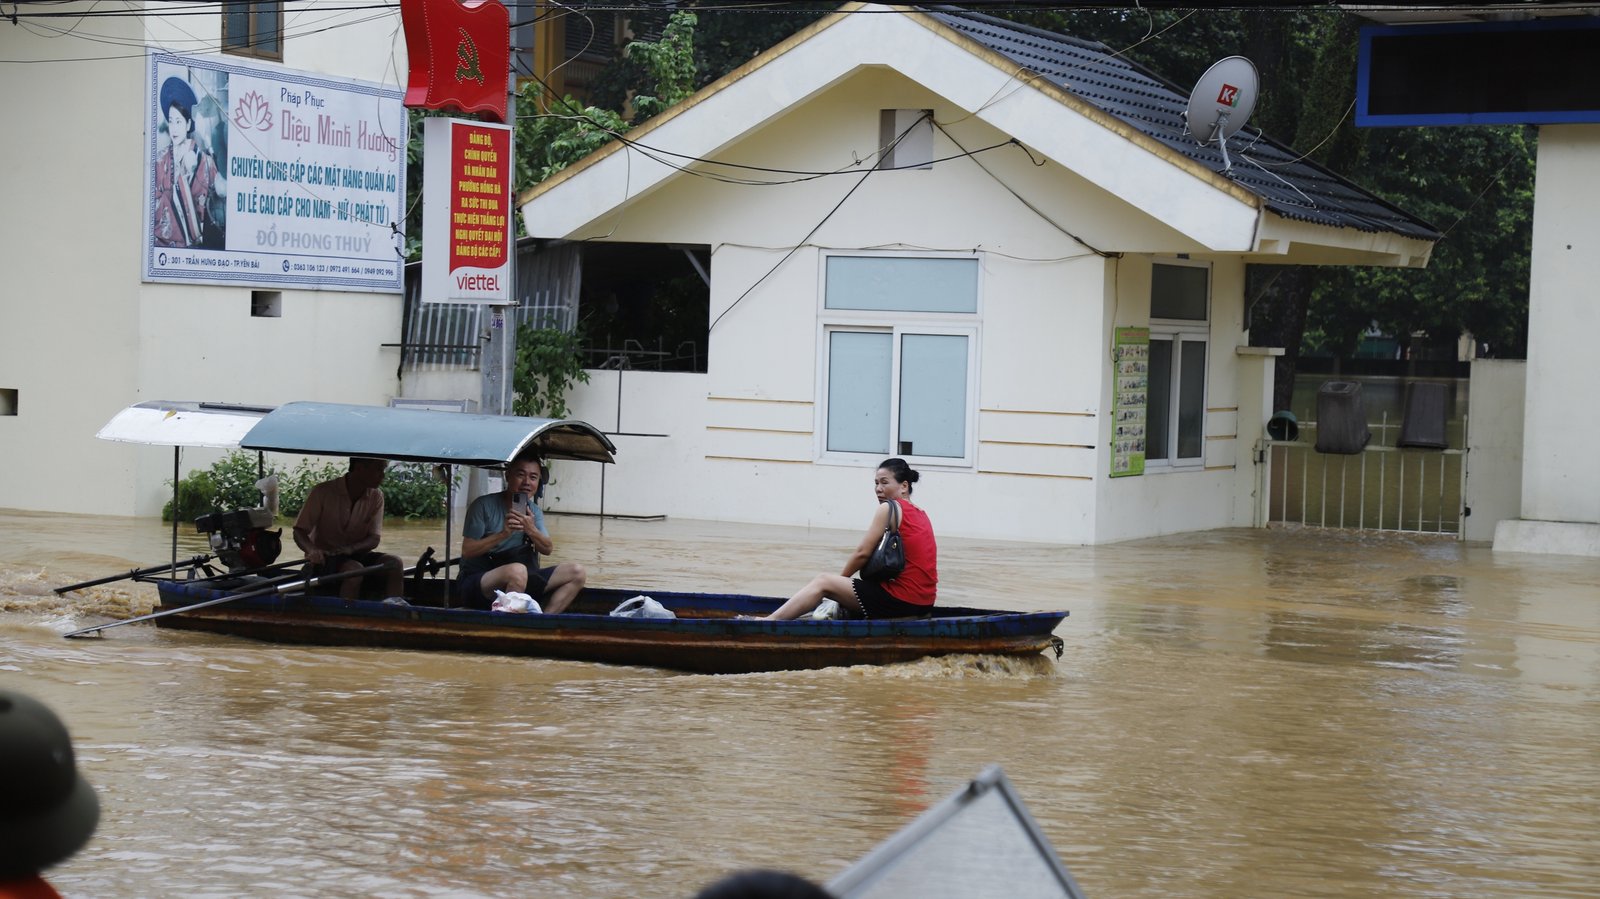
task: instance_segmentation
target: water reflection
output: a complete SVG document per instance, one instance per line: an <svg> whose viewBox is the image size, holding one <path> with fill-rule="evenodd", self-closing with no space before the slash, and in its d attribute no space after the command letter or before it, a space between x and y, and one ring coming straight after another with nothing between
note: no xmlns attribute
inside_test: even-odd
<svg viewBox="0 0 1600 899"><path fill-rule="evenodd" d="M151 588L118 582L58 598L53 586L164 560L168 532L156 522L0 512L0 682L39 694L65 717L105 806L101 829L85 851L51 874L66 895L684 896L734 868L776 865L825 881L993 761L1001 764L1089 896L1373 895L1589 895L1600 868L1590 849L1600 817L1600 603L1600 562L1497 555L1482 548L1365 534L1228 531L1088 549L941 539L943 601L1005 608L1070 607L1063 660L956 657L900 666L716 677L609 666L454 654L287 647L132 624L96 640L62 641L61 632L149 609ZM559 557L588 564L595 582L651 588L780 593L836 562L851 533L685 521L632 522L552 515ZM443 543L436 527L392 524L385 545L406 558Z"/></svg>

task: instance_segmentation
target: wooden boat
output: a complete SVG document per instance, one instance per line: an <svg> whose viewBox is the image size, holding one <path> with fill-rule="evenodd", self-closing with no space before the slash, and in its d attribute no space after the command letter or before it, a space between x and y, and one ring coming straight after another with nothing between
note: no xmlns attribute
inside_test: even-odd
<svg viewBox="0 0 1600 899"><path fill-rule="evenodd" d="M1036 655L1050 647L1060 657L1063 643L1053 632L1068 612L1011 612L959 607L935 607L929 617L916 619L766 621L753 618L777 608L782 599L732 594L650 592L675 618L626 618L608 614L640 590L587 587L564 614L552 615L450 608L450 566L432 561L431 550L407 573L405 605L374 598L347 600L293 571L294 564L216 574L201 560L157 574L146 568L129 575L158 587L159 607L147 617L162 626L289 643L478 652L658 667L703 673L732 673L891 663L952 654ZM365 456L448 465L500 466L530 447L547 457L610 462L615 449L602 433L583 422L297 402L271 409L146 402L123 412L99 434L107 439L217 446L311 455ZM75 632L81 634L128 622L117 622ZM214 429L203 421L209 414L219 418Z"/></svg>
<svg viewBox="0 0 1600 899"><path fill-rule="evenodd" d="M937 606L932 617L921 619L763 621L735 617L770 613L782 600L744 595L652 592L651 596L678 616L675 620L610 617L609 612L638 592L611 588L587 588L568 611L558 615L484 611L420 604L413 592L408 606L314 594L271 594L158 618L162 626L236 635L276 642L478 652L658 667L704 673L736 673L899 662L950 654L1036 655L1053 645L1059 658L1062 643L1052 632L1067 612L1017 613ZM161 609L175 609L249 590L249 582L227 587L201 581L160 581ZM428 578L421 582L428 593L444 579Z"/></svg>

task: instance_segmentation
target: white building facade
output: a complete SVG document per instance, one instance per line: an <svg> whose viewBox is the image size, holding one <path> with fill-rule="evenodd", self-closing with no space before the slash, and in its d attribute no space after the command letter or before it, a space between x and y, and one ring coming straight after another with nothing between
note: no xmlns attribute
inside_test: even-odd
<svg viewBox="0 0 1600 899"><path fill-rule="evenodd" d="M18 6L19 24L0 24L0 114L13 125L0 133L0 272L0 470L0 507L123 515L155 515L170 495L172 452L103 442L92 437L119 409L136 402L161 399L273 404L301 399L385 404L398 390L398 353L380 344L395 341L401 313L400 292L144 281L143 250L151 219L145 197L152 118L148 70L151 51L227 61L339 83L350 80L400 90L406 59L397 11L343 10L321 0L289 5L272 1L222 5L206 15L161 15L157 4L133 4L125 14L78 19L32 15L105 11L92 3Z"/></svg>

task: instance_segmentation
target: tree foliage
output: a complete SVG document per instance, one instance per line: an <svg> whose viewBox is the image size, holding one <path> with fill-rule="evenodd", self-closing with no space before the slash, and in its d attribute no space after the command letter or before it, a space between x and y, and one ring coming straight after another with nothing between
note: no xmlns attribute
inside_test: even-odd
<svg viewBox="0 0 1600 899"><path fill-rule="evenodd" d="M1262 74L1263 91L1251 123L1314 161L1445 232L1425 269L1250 265L1246 290L1252 343L1286 347L1278 369L1280 407L1285 407L1300 352L1350 356L1364 331L1373 326L1402 338L1452 346L1461 330L1472 331L1495 355L1519 356L1525 351L1535 133L1525 127L1356 128L1352 116L1360 19L1336 7L1281 10L1166 10L1022 11L1002 16L1104 43L1187 91L1213 60L1233 53L1250 57Z"/></svg>
<svg viewBox="0 0 1600 899"><path fill-rule="evenodd" d="M588 383L590 374L583 368L581 352L582 338L579 332L524 324L518 328L513 383L513 415L565 419L569 413L565 393L575 382Z"/></svg>
<svg viewBox="0 0 1600 899"><path fill-rule="evenodd" d="M694 92L696 14L681 9L671 16L659 42L636 41L626 45L626 67L637 79L621 97L612 95L616 108L584 104L570 94L558 99L549 97L543 84L530 81L518 96L516 136L517 153L516 190L524 190L554 175L629 130L633 124L621 110L629 99L639 114L634 121L659 113Z"/></svg>

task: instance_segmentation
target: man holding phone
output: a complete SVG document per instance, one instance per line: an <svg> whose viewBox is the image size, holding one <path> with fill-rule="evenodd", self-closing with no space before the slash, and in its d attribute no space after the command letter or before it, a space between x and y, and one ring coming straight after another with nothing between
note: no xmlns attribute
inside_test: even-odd
<svg viewBox="0 0 1600 899"><path fill-rule="evenodd" d="M479 497L468 509L464 523L461 574L456 587L458 599L469 608L489 609L496 591L527 593L540 603L547 614L564 612L584 586L587 572L583 566L571 562L540 568L538 558L553 551L553 543L545 529L542 512L535 502L543 476L543 466L535 456L519 456L506 467L503 491Z"/></svg>

